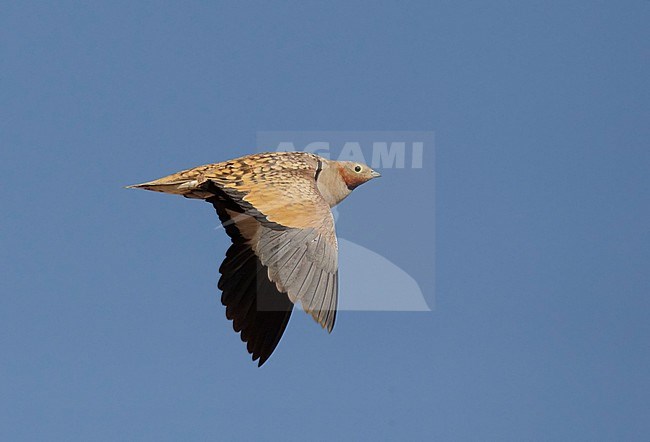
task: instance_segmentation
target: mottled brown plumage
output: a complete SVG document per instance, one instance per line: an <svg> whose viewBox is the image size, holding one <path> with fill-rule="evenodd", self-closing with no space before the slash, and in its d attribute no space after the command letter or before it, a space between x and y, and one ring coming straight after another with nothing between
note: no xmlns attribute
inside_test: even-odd
<svg viewBox="0 0 650 442"><path fill-rule="evenodd" d="M379 175L367 166L358 163L332 161L305 152L277 152L251 155L220 163L206 165L182 171L151 182L128 186L206 200L213 205L232 242L220 269L221 275L218 286L222 291L222 302L226 307L226 316L233 321L233 327L241 336L253 358L262 365L275 349L288 322L294 303L300 302L304 310L331 333L335 321L338 291L338 250L333 219L330 208L342 201L357 186Z"/></svg>

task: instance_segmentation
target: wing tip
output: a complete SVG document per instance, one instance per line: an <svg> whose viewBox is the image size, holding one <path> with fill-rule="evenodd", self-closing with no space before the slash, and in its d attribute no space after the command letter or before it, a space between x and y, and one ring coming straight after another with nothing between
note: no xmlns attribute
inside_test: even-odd
<svg viewBox="0 0 650 442"><path fill-rule="evenodd" d="M264 364L269 358L268 356L264 357L265 356L260 356L257 361L258 362L257 367L258 365L258 368L262 367ZM253 357L253 361L255 361L257 359Z"/></svg>

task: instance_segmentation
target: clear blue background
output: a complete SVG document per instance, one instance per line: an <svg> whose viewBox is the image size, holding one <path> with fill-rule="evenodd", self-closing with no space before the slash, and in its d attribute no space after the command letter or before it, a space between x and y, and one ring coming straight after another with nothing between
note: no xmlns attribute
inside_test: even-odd
<svg viewBox="0 0 650 442"><path fill-rule="evenodd" d="M647 440L650 432L650 264L649 41L650 1L621 2L362 2L358 3L74 2L7 2L0 9L0 169L1 173L0 440L372 440ZM252 364L225 317L216 292L217 266L228 243L209 205L120 187L186 167L253 152L259 130L435 130L437 143L435 213L422 202L433 190L414 188L394 173L360 190L341 209L340 233L380 252L390 247L400 266L423 270L414 241L436 219L436 311L429 313L342 313L331 336L298 311L273 357L261 370Z"/></svg>

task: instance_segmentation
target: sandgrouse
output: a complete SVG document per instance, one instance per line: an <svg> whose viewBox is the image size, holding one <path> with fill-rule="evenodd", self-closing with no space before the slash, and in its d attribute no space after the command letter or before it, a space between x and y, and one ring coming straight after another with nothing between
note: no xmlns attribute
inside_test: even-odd
<svg viewBox="0 0 650 442"><path fill-rule="evenodd" d="M298 302L324 328L331 332L335 321L338 292L338 248L331 208L343 200L358 186L381 175L365 165L347 161L332 161L307 152L276 152L255 154L219 163L205 165L183 171L152 181L127 187L181 195L188 198L203 199L213 205L232 243L220 268L218 287L222 292L221 301L226 308L226 317L233 322L233 328L247 344L247 350L261 367L277 346L289 320L294 304Z"/></svg>

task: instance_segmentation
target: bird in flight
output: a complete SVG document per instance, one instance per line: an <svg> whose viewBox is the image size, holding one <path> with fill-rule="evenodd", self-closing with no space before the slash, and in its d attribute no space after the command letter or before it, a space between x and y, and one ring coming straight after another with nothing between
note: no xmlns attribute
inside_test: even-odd
<svg viewBox="0 0 650 442"><path fill-rule="evenodd" d="M278 344L290 318L294 304L299 303L324 328L331 332L335 322L338 292L338 248L331 208L347 197L356 187L381 175L366 165L348 161L332 161L307 152L275 152L254 154L219 163L205 165L183 171L152 181L127 187L180 195L189 198L202 199L212 204L232 243L220 268L218 287L222 292L221 301L226 308L226 317L233 322L233 329L239 333L253 359L260 366L268 359Z"/></svg>

